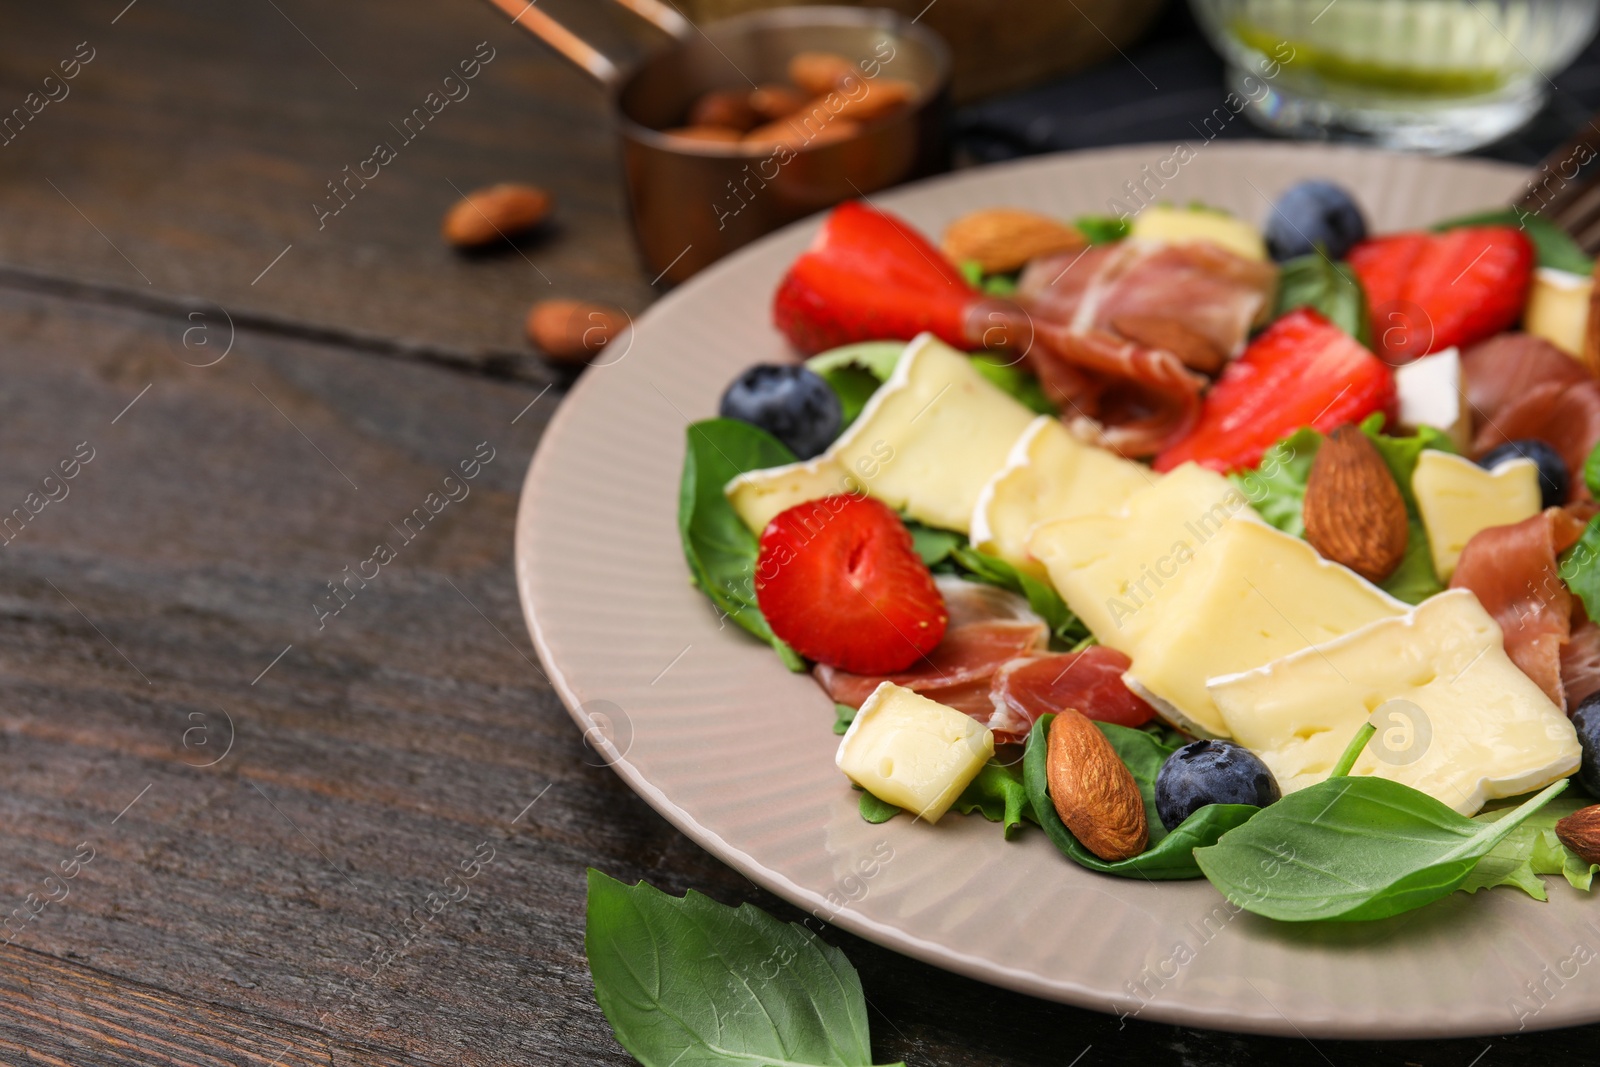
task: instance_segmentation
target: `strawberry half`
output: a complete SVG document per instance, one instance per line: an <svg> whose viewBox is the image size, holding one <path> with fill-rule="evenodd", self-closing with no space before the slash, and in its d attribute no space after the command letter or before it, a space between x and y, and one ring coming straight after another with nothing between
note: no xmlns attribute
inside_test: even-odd
<svg viewBox="0 0 1600 1067"><path fill-rule="evenodd" d="M966 349L978 347L967 339L969 310L984 299L934 245L903 221L858 202L847 202L833 210L810 247L795 261L781 283L774 300L774 322L796 348L807 355L863 340L909 340L928 330L955 347Z"/></svg>
<svg viewBox="0 0 1600 1067"><path fill-rule="evenodd" d="M774 633L805 657L857 674L882 674L904 670L931 652L943 639L948 619L945 604L929 570L915 551L911 536L897 515L883 503L868 497L845 494L807 502L784 511L771 521L761 536L755 583L758 604Z"/></svg>
<svg viewBox="0 0 1600 1067"><path fill-rule="evenodd" d="M1408 362L1426 354L1454 346L1464 346L1508 329L1522 316L1534 270L1534 249L1522 231L1508 226L1460 227L1437 233L1408 232L1369 239L1353 247L1347 259L1361 281L1369 304L1374 350L1392 364Z"/></svg>
<svg viewBox="0 0 1600 1067"><path fill-rule="evenodd" d="M1393 374L1390 367L1318 313L1305 307L1285 315L1257 337L1240 357L1229 364L1205 398L1199 420L1187 435L1158 456L1153 467L1165 472L1189 460L1222 473L1255 466L1269 447L1304 426L1326 430L1380 411L1392 415L1397 401Z"/></svg>

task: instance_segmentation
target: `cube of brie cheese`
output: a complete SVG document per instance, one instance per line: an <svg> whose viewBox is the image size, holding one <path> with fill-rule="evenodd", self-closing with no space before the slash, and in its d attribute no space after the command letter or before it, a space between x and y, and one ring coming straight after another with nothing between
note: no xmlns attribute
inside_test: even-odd
<svg viewBox="0 0 1600 1067"><path fill-rule="evenodd" d="M909 343L890 377L872 396L859 416L826 453L857 477L868 493L915 519L945 529L967 533L979 492L1004 465L1013 445L1034 419L1032 411L988 381L973 367L971 359L928 333Z"/></svg>
<svg viewBox="0 0 1600 1067"><path fill-rule="evenodd" d="M1206 688L1209 677L1258 667L1280 657L1406 611L1407 606L1343 566L1324 559L1309 543L1264 524L1233 521L1226 524L1187 566L1179 592L1158 610L1159 619L1144 634L1123 680L1171 721L1202 735L1228 737L1229 727Z"/></svg>
<svg viewBox="0 0 1600 1067"><path fill-rule="evenodd" d="M1452 347L1395 368L1394 376L1399 406L1399 420L1402 427L1414 433L1425 426L1444 432L1459 449L1468 447L1471 430L1471 417L1463 395L1459 350Z"/></svg>
<svg viewBox="0 0 1600 1067"><path fill-rule="evenodd" d="M970 717L886 680L863 703L842 740L836 756L836 765L855 783L881 799L916 814L930 822L937 822L994 753L993 733Z"/></svg>
<svg viewBox="0 0 1600 1067"><path fill-rule="evenodd" d="M1539 268L1535 273L1524 315L1524 327L1528 333L1544 338L1574 357L1582 356L1593 290L1593 278L1551 268Z"/></svg>
<svg viewBox="0 0 1600 1067"><path fill-rule="evenodd" d="M1440 580L1448 582L1469 539L1484 529L1524 521L1541 511L1541 489L1537 465L1531 459L1519 458L1503 462L1490 471L1463 457L1434 450L1421 452L1411 483L1426 530L1435 568Z"/></svg>
<svg viewBox="0 0 1600 1067"><path fill-rule="evenodd" d="M1329 642L1305 649L1250 671L1211 679L1208 688L1234 738L1261 756L1286 794L1324 780L1360 726L1371 718L1379 731L1355 762L1353 773L1377 775L1409 785L1470 816L1490 799L1514 796L1541 788L1576 771L1582 756L1573 726L1562 711L1506 656L1500 628L1468 589L1437 594L1404 615L1383 619Z"/></svg>
<svg viewBox="0 0 1600 1067"><path fill-rule="evenodd" d="M1042 415L1036 418L1014 444L1005 466L985 485L975 507L969 534L974 548L1042 577L1045 568L1028 554L1028 541L1035 527L1044 522L1114 512L1135 492L1153 484L1161 477L1145 466L1074 438L1058 418Z"/></svg>
<svg viewBox="0 0 1600 1067"><path fill-rule="evenodd" d="M1101 644L1135 656L1143 634L1154 624L1189 573L1194 558L1225 524L1236 519L1261 521L1241 491L1220 474L1187 462L1129 496L1123 506L1110 514L1060 520L1038 526L1029 542L1029 552L1044 565L1052 583Z"/></svg>
<svg viewBox="0 0 1600 1067"><path fill-rule="evenodd" d="M736 477L723 489L735 512L750 530L759 535L774 517L798 504L832 495L859 491L859 481L835 459L825 454L807 461L747 472Z"/></svg>
<svg viewBox="0 0 1600 1067"><path fill-rule="evenodd" d="M1202 210L1151 203L1133 219L1129 233L1130 238L1169 244L1180 244L1195 241L1209 242L1247 259L1264 261L1268 258L1265 243L1260 230L1248 221L1213 210Z"/></svg>

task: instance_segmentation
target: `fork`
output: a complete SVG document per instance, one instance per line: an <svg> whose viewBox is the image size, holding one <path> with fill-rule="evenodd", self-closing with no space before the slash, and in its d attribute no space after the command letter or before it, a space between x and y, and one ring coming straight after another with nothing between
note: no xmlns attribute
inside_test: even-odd
<svg viewBox="0 0 1600 1067"><path fill-rule="evenodd" d="M1554 223L1569 234L1588 256L1600 255L1600 127L1596 127L1597 115L1569 139L1546 156L1530 174L1525 192L1512 203L1519 211L1536 213Z"/></svg>

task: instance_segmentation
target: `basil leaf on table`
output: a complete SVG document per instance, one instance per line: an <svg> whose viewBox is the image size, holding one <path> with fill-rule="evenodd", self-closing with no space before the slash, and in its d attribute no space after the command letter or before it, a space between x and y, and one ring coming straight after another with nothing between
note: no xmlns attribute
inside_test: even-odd
<svg viewBox="0 0 1600 1067"><path fill-rule="evenodd" d="M804 660L772 632L757 604L754 581L759 542L734 511L722 490L729 480L744 472L795 462L794 454L775 438L748 423L726 419L710 419L689 425L679 500L679 528L684 552L694 583L735 623L773 647L791 670L804 671Z"/></svg>
<svg viewBox="0 0 1600 1067"><path fill-rule="evenodd" d="M975 581L1000 587L1023 595L1028 601L1031 609L1045 620L1055 639L1069 646L1076 645L1089 635L1087 628L1050 584L1020 570L1005 561L963 545L951 549L950 557Z"/></svg>
<svg viewBox="0 0 1600 1067"><path fill-rule="evenodd" d="M749 904L731 909L691 890L679 899L643 883L630 887L592 869L588 873L588 906L585 943L597 999L620 1044L645 1067L872 1067L866 1002L857 972L842 953L799 925L781 922Z"/></svg>
<svg viewBox="0 0 1600 1067"><path fill-rule="evenodd" d="M1431 229L1439 231L1468 226L1501 225L1521 229L1534 247L1537 265L1586 276L1592 273L1595 261L1587 256L1573 238L1558 226L1537 214L1507 208L1481 212L1436 223Z"/></svg>
<svg viewBox="0 0 1600 1067"><path fill-rule="evenodd" d="M1207 878L1236 906L1282 922L1379 920L1414 909L1455 892L1497 845L1567 786L1559 780L1497 821L1479 822L1461 815L1439 801L1402 783L1374 776L1330 778L1289 795L1261 810L1253 820L1223 835L1214 845L1196 849L1194 857Z"/></svg>
<svg viewBox="0 0 1600 1067"><path fill-rule="evenodd" d="M1542 902L1548 898L1540 875L1562 875L1575 888L1585 891L1591 890L1593 876L1600 866L1585 863L1562 844L1554 830L1556 821L1592 803L1586 798L1568 795L1557 798L1528 818L1484 857L1457 890L1468 893L1499 885L1516 886ZM1486 811L1474 817L1477 822L1495 822L1515 811L1514 806Z"/></svg>
<svg viewBox="0 0 1600 1067"><path fill-rule="evenodd" d="M1106 862L1081 845L1061 821L1048 794L1047 759L1048 728L1055 716L1047 713L1035 723L1028 738L1023 763L1023 779L1035 819L1058 850L1080 865L1103 873L1156 880L1199 878L1202 873L1193 856L1195 848L1215 842L1220 836L1259 814L1262 809L1247 805L1215 804L1200 808L1169 834L1155 810L1154 783L1161 766L1177 746L1169 746L1151 732L1095 722L1135 778L1144 801L1150 842L1146 852L1122 861Z"/></svg>
<svg viewBox="0 0 1600 1067"><path fill-rule="evenodd" d="M1297 308L1310 307L1364 345L1370 346L1370 326L1366 296L1359 280L1348 264L1333 262L1319 251L1287 260L1280 265L1279 282L1273 318L1278 318Z"/></svg>

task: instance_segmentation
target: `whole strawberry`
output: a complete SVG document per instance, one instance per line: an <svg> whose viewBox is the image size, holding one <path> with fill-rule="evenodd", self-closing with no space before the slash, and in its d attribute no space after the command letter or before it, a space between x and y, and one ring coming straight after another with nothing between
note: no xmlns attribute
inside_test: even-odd
<svg viewBox="0 0 1600 1067"><path fill-rule="evenodd" d="M846 494L809 501L786 510L772 520L761 535L755 582L758 604L774 633L799 653L818 662L858 674L883 674L904 670L934 650L945 634L948 618L943 599L901 519L883 503L869 497Z"/></svg>

